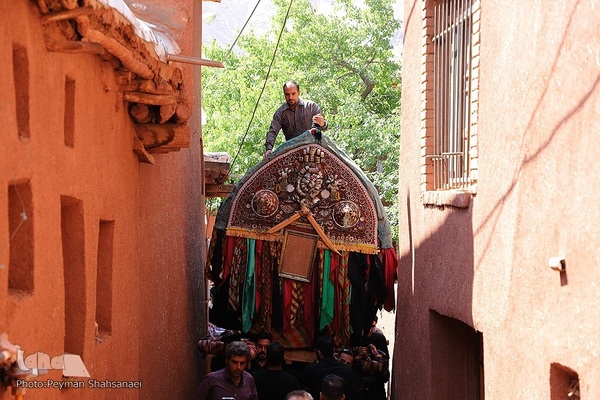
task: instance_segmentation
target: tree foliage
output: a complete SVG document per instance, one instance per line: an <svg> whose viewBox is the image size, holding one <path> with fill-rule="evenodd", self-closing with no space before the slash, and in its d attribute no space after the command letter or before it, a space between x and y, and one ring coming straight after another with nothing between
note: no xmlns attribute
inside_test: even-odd
<svg viewBox="0 0 600 400"><path fill-rule="evenodd" d="M287 16L290 0L274 0L277 9L270 31L265 35L243 34L233 52L214 42L203 48L208 58L224 61L225 69L203 69L202 95L206 122L203 128L203 141L206 151L226 151L235 158L231 176L240 176L261 160L264 149L264 141L274 112L283 101L282 84L291 78L300 83L301 97L315 101L320 105L329 124L327 134L364 170L378 189L397 239L397 201L399 134L400 126L400 65L393 60L390 39L400 24L394 18L391 2L382 0L364 0L364 6L359 7L351 0L336 0L335 11L331 16L316 12L309 0L294 0ZM281 39L274 58L275 45L281 32ZM280 133L275 146L284 140ZM285 19L285 30L281 31ZM273 60L268 79L267 74Z"/></svg>

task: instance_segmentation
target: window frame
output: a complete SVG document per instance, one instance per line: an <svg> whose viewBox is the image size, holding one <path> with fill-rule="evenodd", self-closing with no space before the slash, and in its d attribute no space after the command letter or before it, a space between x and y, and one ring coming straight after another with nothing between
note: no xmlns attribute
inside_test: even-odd
<svg viewBox="0 0 600 400"><path fill-rule="evenodd" d="M423 56L422 76L421 153L422 195L424 204L451 205L459 207L468 207L470 195L476 194L478 173L477 164L477 129L478 111L480 24L480 0L423 0ZM450 47L443 44L462 45L461 58L449 57ZM453 39L449 44L445 39L449 37Z"/></svg>

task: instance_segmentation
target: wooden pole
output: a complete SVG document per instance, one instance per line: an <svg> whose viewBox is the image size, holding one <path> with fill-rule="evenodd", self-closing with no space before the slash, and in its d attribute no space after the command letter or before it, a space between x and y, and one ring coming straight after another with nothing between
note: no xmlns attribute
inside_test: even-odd
<svg viewBox="0 0 600 400"><path fill-rule="evenodd" d="M72 41L68 40L60 41L50 38L45 38L46 50L54 52L77 53L85 53L98 54L104 56L108 55L108 53L100 44L89 42L76 41Z"/></svg>
<svg viewBox="0 0 600 400"><path fill-rule="evenodd" d="M173 104L168 104L170 105L164 105L160 107L159 114L158 122L162 124L162 123L166 123L175 113L176 109L177 106Z"/></svg>
<svg viewBox="0 0 600 400"><path fill-rule="evenodd" d="M163 146L163 150L171 151L176 148L189 147L189 143L191 135L191 130L187 125L173 124L155 124L150 123L146 124L135 124L136 135L140 140L145 148L149 150L155 147Z"/></svg>
<svg viewBox="0 0 600 400"><path fill-rule="evenodd" d="M142 143L138 138L134 136L134 143L133 150L136 154L138 157L138 161L154 165L155 161L154 157L147 152Z"/></svg>
<svg viewBox="0 0 600 400"><path fill-rule="evenodd" d="M154 105L177 105L176 96L164 94L166 95L153 94L141 92L124 92L123 95L125 100L134 103L140 103Z"/></svg>
<svg viewBox="0 0 600 400"><path fill-rule="evenodd" d="M168 61L199 65L212 67L219 68L224 68L224 64L222 62L205 59L201 58L185 56L180 55L168 54L167 57Z"/></svg>
<svg viewBox="0 0 600 400"><path fill-rule="evenodd" d="M146 104L140 103L135 103L130 109L130 114L135 121L139 123L147 123L151 121L152 116L149 108Z"/></svg>
<svg viewBox="0 0 600 400"><path fill-rule="evenodd" d="M79 16L86 15L90 15L96 11L91 7L78 7L78 8L61 11L50 14L45 15L40 18L40 22L44 25L54 21L58 21L70 19L73 19Z"/></svg>

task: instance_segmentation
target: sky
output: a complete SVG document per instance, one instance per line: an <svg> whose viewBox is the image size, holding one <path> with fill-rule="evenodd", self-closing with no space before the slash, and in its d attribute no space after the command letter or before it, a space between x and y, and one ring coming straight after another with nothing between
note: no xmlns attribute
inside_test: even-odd
<svg viewBox="0 0 600 400"><path fill-rule="evenodd" d="M203 2L203 42L207 43L215 39L220 43L226 45L231 45L259 0L221 0L221 2ZM244 30L244 35L252 29L259 34L265 32L270 26L270 20L274 13L272 0L261 0L250 20L249 25ZM320 13L332 13L334 0L310 0ZM392 39L392 43L394 47L394 56L400 58L402 39L402 31L398 30ZM396 19L403 20L403 0L395 0L393 8ZM364 4L363 0L355 0L356 5Z"/></svg>

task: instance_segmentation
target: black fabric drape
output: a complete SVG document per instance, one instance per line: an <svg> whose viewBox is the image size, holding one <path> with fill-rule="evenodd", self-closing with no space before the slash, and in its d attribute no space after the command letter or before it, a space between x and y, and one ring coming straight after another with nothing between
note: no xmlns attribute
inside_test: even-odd
<svg viewBox="0 0 600 400"><path fill-rule="evenodd" d="M283 296L281 288L281 279L279 278L278 267L278 259L273 263L272 276L272 305L271 328L279 330L283 329Z"/></svg>
<svg viewBox="0 0 600 400"><path fill-rule="evenodd" d="M216 239L214 244L210 243L212 248L214 245L214 251L211 258L210 263L211 267L210 274L210 278L212 282L214 282L215 286L219 286L221 282L220 274L221 274L223 255L223 240L225 236L225 230L220 230L216 230Z"/></svg>
<svg viewBox="0 0 600 400"><path fill-rule="evenodd" d="M351 345L358 345L362 336L362 332L366 322L367 317L366 313L367 309L367 282L365 278L367 265L365 256L363 254L351 252L349 256L348 267L348 272L352 287L352 291L350 309L350 321L352 329L351 340Z"/></svg>

